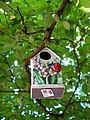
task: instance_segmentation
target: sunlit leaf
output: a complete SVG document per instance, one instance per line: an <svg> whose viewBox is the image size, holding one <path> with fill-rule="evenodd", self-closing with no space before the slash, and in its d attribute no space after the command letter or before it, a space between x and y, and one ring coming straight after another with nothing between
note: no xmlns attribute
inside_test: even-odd
<svg viewBox="0 0 90 120"><path fill-rule="evenodd" d="M85 0L84 2L84 0L80 0L81 5L87 7L85 8L90 8L90 1L89 0Z"/></svg>
<svg viewBox="0 0 90 120"><path fill-rule="evenodd" d="M63 21L63 25L66 30L70 30L70 26L69 22Z"/></svg>

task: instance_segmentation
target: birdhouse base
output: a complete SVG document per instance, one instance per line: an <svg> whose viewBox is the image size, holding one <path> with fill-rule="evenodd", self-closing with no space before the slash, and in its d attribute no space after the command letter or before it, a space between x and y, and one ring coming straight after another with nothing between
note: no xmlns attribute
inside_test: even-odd
<svg viewBox="0 0 90 120"><path fill-rule="evenodd" d="M54 85L56 84L52 85L32 85L31 88L31 98L37 99L42 98L42 99L45 98L43 99L50 98L62 98L64 93L65 86L63 84L59 85Z"/></svg>

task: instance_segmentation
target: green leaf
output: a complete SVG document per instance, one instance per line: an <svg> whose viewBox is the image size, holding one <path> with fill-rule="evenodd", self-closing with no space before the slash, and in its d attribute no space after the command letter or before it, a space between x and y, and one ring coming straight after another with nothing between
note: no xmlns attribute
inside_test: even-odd
<svg viewBox="0 0 90 120"><path fill-rule="evenodd" d="M0 1L0 8L2 8L6 13L11 14L11 10L6 3Z"/></svg>
<svg viewBox="0 0 90 120"><path fill-rule="evenodd" d="M63 21L63 25L66 30L70 30L70 26L69 22L65 21Z"/></svg>
<svg viewBox="0 0 90 120"><path fill-rule="evenodd" d="M81 6L80 9L81 10L85 13L90 13L90 8L86 8L83 6Z"/></svg>
<svg viewBox="0 0 90 120"><path fill-rule="evenodd" d="M82 91L85 93L87 93L88 88L87 83L84 83L82 87Z"/></svg>
<svg viewBox="0 0 90 120"><path fill-rule="evenodd" d="M48 28L50 26L52 19L52 13L50 12L51 10L52 9L48 7L45 12L44 19L44 24L45 28Z"/></svg>
<svg viewBox="0 0 90 120"><path fill-rule="evenodd" d="M74 35L75 34L73 29L69 29L71 30L67 30L65 31L66 35L69 39L73 39Z"/></svg>
<svg viewBox="0 0 90 120"><path fill-rule="evenodd" d="M90 8L90 0L80 0L81 5L87 7L85 8Z"/></svg>
<svg viewBox="0 0 90 120"><path fill-rule="evenodd" d="M58 22L60 21L60 19L58 15L55 15L55 21Z"/></svg>

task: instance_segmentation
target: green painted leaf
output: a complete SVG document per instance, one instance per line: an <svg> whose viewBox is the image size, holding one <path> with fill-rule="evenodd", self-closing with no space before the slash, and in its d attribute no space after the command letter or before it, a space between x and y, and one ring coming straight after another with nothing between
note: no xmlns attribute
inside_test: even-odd
<svg viewBox="0 0 90 120"><path fill-rule="evenodd" d="M57 84L57 75L53 75L55 76L50 76L49 80L50 84Z"/></svg>
<svg viewBox="0 0 90 120"><path fill-rule="evenodd" d="M33 70L34 76L35 76L38 83L39 84L45 84L45 81L44 80L40 75L37 70Z"/></svg>

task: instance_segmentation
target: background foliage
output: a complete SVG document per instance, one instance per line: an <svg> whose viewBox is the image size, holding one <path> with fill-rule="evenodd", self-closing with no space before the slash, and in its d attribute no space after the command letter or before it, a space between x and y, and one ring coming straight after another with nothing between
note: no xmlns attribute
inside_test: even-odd
<svg viewBox="0 0 90 120"><path fill-rule="evenodd" d="M0 120L29 120L36 119L40 120L44 119L57 120L90 120L90 61L90 0L70 0L63 12L61 16L55 15L56 12L60 6L63 0L2 0L0 3ZM40 43L44 40L46 32L54 20L57 22L57 23L50 37L51 42L47 45L54 50L61 56L62 60L63 78L63 82L65 85L65 93L63 99L54 99L34 100L30 98L29 89L30 82L25 71L23 64L24 64L24 60L27 56L31 54L33 50L35 50Z"/></svg>

